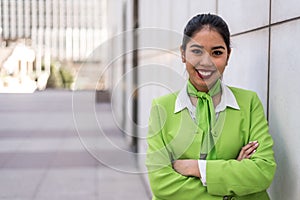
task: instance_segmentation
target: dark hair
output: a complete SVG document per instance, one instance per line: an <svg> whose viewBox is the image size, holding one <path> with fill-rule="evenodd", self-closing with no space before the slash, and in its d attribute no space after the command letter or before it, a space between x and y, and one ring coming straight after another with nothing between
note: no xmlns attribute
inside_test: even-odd
<svg viewBox="0 0 300 200"><path fill-rule="evenodd" d="M217 31L223 38L227 48L229 52L230 50L230 34L229 29L225 21L220 17L216 15L212 14L199 14L190 19L186 26L184 30L184 35L182 43L182 49L185 50L187 44L193 36L196 33L202 29L206 26Z"/></svg>

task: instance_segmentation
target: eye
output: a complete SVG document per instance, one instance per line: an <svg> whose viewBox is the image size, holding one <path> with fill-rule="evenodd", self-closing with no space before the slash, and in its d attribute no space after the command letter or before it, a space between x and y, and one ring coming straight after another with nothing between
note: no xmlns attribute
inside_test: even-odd
<svg viewBox="0 0 300 200"><path fill-rule="evenodd" d="M219 56L223 54L223 51L217 50L215 51L213 51L213 55L218 56Z"/></svg>
<svg viewBox="0 0 300 200"><path fill-rule="evenodd" d="M191 52L195 54L202 54L202 50L198 49L192 49Z"/></svg>

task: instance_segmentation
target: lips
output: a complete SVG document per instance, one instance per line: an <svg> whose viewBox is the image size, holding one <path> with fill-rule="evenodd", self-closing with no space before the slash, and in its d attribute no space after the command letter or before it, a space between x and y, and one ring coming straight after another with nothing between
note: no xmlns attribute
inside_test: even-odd
<svg viewBox="0 0 300 200"><path fill-rule="evenodd" d="M214 71L206 70L199 69L195 69L198 75L201 79L209 79L212 75Z"/></svg>

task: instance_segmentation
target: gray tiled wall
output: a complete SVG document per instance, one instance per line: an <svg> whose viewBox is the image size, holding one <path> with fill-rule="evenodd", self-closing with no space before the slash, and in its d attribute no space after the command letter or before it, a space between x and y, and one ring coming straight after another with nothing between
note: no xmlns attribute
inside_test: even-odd
<svg viewBox="0 0 300 200"><path fill-rule="evenodd" d="M299 132L300 128L299 117L300 109L300 105L299 101L300 97L300 84L299 73L300 71L298 62L299 54L296 50L300 41L300 20L296 20L272 27L271 43L270 84L270 103L269 116L270 132L272 133L275 143L274 147L276 160L278 164L276 176L271 189L272 199L298 199L300 195L300 181L300 159L299 161L300 149L299 144L300 140L300 136Z"/></svg>
<svg viewBox="0 0 300 200"><path fill-rule="evenodd" d="M228 65L224 74L224 82L229 85L239 87L256 91L263 103L265 110L267 107L267 98L268 76L268 42L269 32L268 28L266 28L261 30L240 35L232 37L232 52L230 60Z"/></svg>
<svg viewBox="0 0 300 200"><path fill-rule="evenodd" d="M299 17L300 10L299 1L300 0L273 0L271 1L271 5L272 11L271 9L272 17L272 23L286 20L291 18L295 18Z"/></svg>
<svg viewBox="0 0 300 200"><path fill-rule="evenodd" d="M300 139L300 124L297 120L300 112L300 82L298 76L300 69L298 62L298 48L300 41L300 2L296 0L250 0L246 1L236 0L189 0L185 1L157 0L150 1L146 0L140 0L140 28L151 27L167 29L181 33L188 19L198 13L205 12L218 13L227 21L233 35L232 44L233 49L229 64L224 75L224 81L231 85L237 86L253 90L257 92L263 103L269 122L270 130L275 142L274 149L278 167L274 181L269 191L273 200L296 199L300 196L300 163L299 159L300 147L299 143ZM166 53L159 52L149 55L141 53L139 63L143 64L152 63L162 63L174 72L176 72L185 77L184 67L180 60L178 48L181 44L172 37L164 41L171 46L175 54L171 56ZM146 127L149 114L151 99L166 93L165 88L158 85L152 86L144 86L139 97L139 123ZM141 76L151 76L169 81L170 87L177 87L178 82L174 79L174 73L166 73L162 72L141 74ZM144 138L147 134L145 129L139 132L141 153L145 153L146 145ZM157 41L157 37L148 36L147 40ZM144 167L143 161L140 161L142 167ZM130 60L126 61L130 64Z"/></svg>
<svg viewBox="0 0 300 200"><path fill-rule="evenodd" d="M226 20L230 27L232 35L233 34L253 29L259 27L263 26L268 25L269 19L269 0L249 0L245 1L237 0L218 0L218 14L222 16Z"/></svg>

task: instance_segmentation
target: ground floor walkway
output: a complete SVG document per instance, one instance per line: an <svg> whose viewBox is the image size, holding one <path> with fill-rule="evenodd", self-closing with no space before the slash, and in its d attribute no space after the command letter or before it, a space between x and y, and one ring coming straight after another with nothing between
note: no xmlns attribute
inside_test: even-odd
<svg viewBox="0 0 300 200"><path fill-rule="evenodd" d="M109 103L94 103L85 99L92 92L77 92L75 96L69 91L54 91L50 90L31 94L0 94L0 199L11 200L107 200L148 200L149 196L142 178L135 166L135 158L130 154L120 157L120 152L129 151L126 139L120 130L115 125L115 120Z"/></svg>

